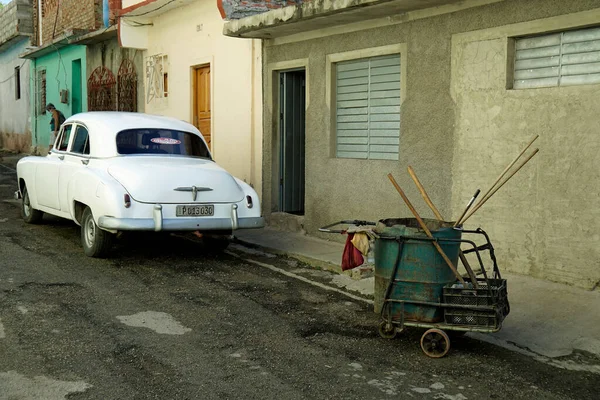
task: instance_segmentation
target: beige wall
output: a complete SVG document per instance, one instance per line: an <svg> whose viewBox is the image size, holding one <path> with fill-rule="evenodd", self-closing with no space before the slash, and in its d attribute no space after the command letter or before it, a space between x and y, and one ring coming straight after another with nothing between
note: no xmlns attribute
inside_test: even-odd
<svg viewBox="0 0 600 400"><path fill-rule="evenodd" d="M258 40L238 40L222 36L223 22L215 2L210 0L201 0L171 10L152 19L141 20L154 26L137 28L121 25L123 47L145 48L144 57L160 54L168 55L168 68L169 94L167 98L153 99L145 104L146 113L164 115L191 122L193 118L192 85L192 67L210 64L212 84L211 90L212 102L212 150L216 161L235 176L254 186L261 193L262 124L262 105L261 46Z"/></svg>
<svg viewBox="0 0 600 400"><path fill-rule="evenodd" d="M456 218L477 187L485 190L535 133L539 133L540 154L468 222L467 228L482 227L488 231L497 249L501 269L523 273L591 288L600 280L598 243L600 236L593 231L600 219L594 200L598 198L599 177L597 157L600 140L595 132L600 104L596 100L600 85L516 91L506 89L509 37L600 22L596 11L558 19L552 17L586 11L599 4L580 0L565 2L557 0L506 1L458 10L450 14L421 12L409 14L379 28L344 32L310 39L278 40L267 42L265 50L265 73L264 208L267 213L276 209L273 168L278 156L276 150L276 89L271 83L278 69L284 69L288 60L306 60L308 81L306 128L306 203L305 230L314 235L320 225L348 218L370 219L409 216L409 212L385 175L391 171L424 217L432 216L406 172L407 165L412 165L436 205L447 219ZM329 54L405 43L407 51L401 62L406 63L406 85L401 111L400 161L374 161L331 158L330 111L327 99L326 59Z"/></svg>
<svg viewBox="0 0 600 400"><path fill-rule="evenodd" d="M455 97L457 114L453 166L453 210L458 211L465 201L464 195L478 187L488 187L523 146L537 133L541 136L534 145L542 150L532 163L491 200L470 222L487 228L501 247L499 259L506 269L592 288L600 279L600 236L594 228L600 220L600 209L596 204L600 194L600 141L598 134L600 107L600 85L591 85L525 90L507 90L506 61L512 58L508 47L510 37L585 25L600 21L600 9L593 11L456 35L453 39L453 78L451 90Z"/></svg>

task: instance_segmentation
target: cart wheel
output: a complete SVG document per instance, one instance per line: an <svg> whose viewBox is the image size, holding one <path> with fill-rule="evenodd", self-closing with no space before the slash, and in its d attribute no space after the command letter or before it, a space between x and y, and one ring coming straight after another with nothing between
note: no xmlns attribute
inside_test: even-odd
<svg viewBox="0 0 600 400"><path fill-rule="evenodd" d="M382 338L387 339L393 339L397 336L397 331L396 327L391 324L388 327L388 322L386 321L382 321L379 326L379 333ZM390 328L391 325L391 330Z"/></svg>
<svg viewBox="0 0 600 400"><path fill-rule="evenodd" d="M423 335L421 339L421 347L424 353L428 356L434 358L440 358L446 355L450 348L450 340L448 336L444 331L437 329L431 329L426 331Z"/></svg>

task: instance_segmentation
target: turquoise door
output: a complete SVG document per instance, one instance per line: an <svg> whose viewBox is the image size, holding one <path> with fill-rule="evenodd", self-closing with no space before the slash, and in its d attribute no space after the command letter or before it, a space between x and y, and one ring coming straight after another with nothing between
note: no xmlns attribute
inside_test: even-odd
<svg viewBox="0 0 600 400"><path fill-rule="evenodd" d="M72 115L82 112L82 74L81 59L77 59L72 61L72 82L71 107Z"/></svg>

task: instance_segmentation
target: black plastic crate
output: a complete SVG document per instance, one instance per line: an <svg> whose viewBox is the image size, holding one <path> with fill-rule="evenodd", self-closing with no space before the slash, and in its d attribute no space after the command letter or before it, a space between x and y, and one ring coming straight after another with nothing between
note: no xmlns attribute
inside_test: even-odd
<svg viewBox="0 0 600 400"><path fill-rule="evenodd" d="M444 303L448 305L444 310L445 323L455 325L497 327L501 324L504 318L510 311L507 293L507 284L505 279L490 279L487 281L483 279L478 279L479 288L475 289L469 289L458 287L454 284L447 285L443 290ZM492 306L494 309L486 310L470 309L469 306ZM452 305L459 305L464 307L452 307Z"/></svg>

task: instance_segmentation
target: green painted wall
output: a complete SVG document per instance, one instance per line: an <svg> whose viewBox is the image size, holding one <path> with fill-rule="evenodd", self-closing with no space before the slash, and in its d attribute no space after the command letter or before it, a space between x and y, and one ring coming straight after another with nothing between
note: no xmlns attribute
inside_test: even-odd
<svg viewBox="0 0 600 400"><path fill-rule="evenodd" d="M67 118L72 115L74 111L79 111L78 105L73 103L72 98L74 81L73 70L74 61L81 60L81 67L80 71L81 81L79 85L81 96L81 111L87 111L87 86L84 80L87 74L85 70L86 62L86 46L71 45L35 59L31 64L31 75L34 82L38 77L39 70L46 69L46 102L54 104ZM40 152L48 149L50 135L50 114L44 111L44 105L40 105L40 96L36 85L31 85L31 110L32 132L32 146ZM68 104L60 103L60 90L68 90Z"/></svg>

